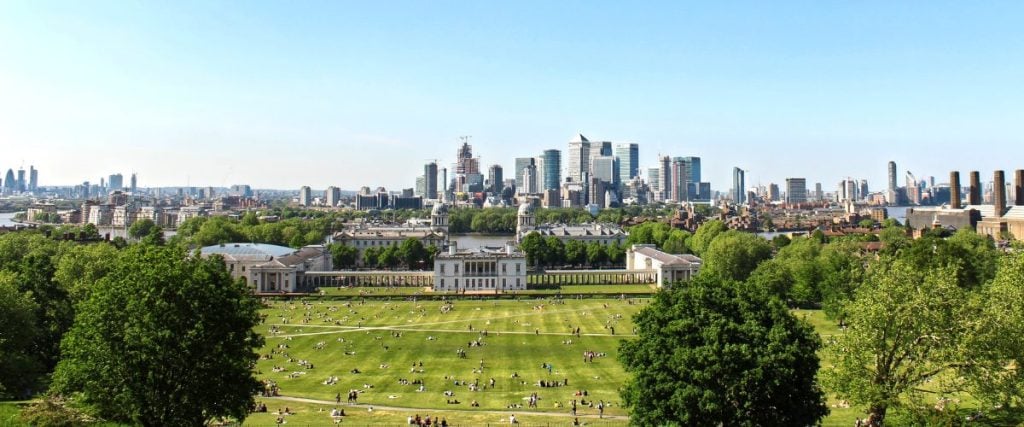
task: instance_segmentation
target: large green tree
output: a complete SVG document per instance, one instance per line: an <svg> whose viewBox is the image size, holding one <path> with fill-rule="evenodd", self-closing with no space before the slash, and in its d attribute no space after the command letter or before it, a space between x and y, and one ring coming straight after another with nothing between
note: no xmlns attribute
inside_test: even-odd
<svg viewBox="0 0 1024 427"><path fill-rule="evenodd" d="M692 237L688 240L687 244L695 255L702 256L711 244L714 239L720 234L728 230L727 226L721 220L712 220L700 225Z"/></svg>
<svg viewBox="0 0 1024 427"><path fill-rule="evenodd" d="M17 291L15 274L0 271L0 399L23 397L26 390L31 390L32 386L43 368L39 355L32 349L37 333L37 327L35 313L37 307L29 294Z"/></svg>
<svg viewBox="0 0 1024 427"><path fill-rule="evenodd" d="M717 235L703 254L704 265L700 274L714 276L722 280L731 280L742 281L747 279L759 263L771 257L772 250L770 244L764 239L754 234L732 230Z"/></svg>
<svg viewBox="0 0 1024 427"><path fill-rule="evenodd" d="M923 386L927 383L943 394L963 389L957 374L964 361L963 345L972 318L967 291L958 285L954 266L920 269L903 260L884 260L873 265L865 281L856 292L856 297L845 310L847 329L827 346L827 352L836 365L827 368L825 378L830 390L854 403L867 406L872 419L883 422L890 408L906 407L913 410L927 407Z"/></svg>
<svg viewBox="0 0 1024 427"><path fill-rule="evenodd" d="M52 391L65 396L77 397L99 417L147 426L186 425L200 426L213 417L228 416L243 420L259 386L252 369L264 339L253 330L259 322L258 302L241 282L232 279L220 257L199 258L174 247L137 245L124 249L107 275L95 283L87 300L79 304L74 325L61 342L62 358L53 377Z"/></svg>
<svg viewBox="0 0 1024 427"><path fill-rule="evenodd" d="M816 352L820 345L819 337L810 326L793 316L781 302L764 292L732 282L723 282L701 275L688 282L675 285L656 294L651 304L634 317L638 332L637 339L621 342L619 354L625 368L632 376L621 394L631 410L630 424L642 426L658 425L733 426L781 426L817 424L828 411L816 379L819 362Z"/></svg>

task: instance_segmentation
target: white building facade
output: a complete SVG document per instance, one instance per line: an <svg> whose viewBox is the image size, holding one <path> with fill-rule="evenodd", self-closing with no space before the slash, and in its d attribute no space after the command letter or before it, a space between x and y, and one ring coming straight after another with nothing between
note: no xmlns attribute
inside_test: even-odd
<svg viewBox="0 0 1024 427"><path fill-rule="evenodd" d="M511 245L502 252L458 252L453 242L447 253L438 254L435 258L434 267L434 291L465 292L526 290L527 286L526 258L524 254L515 251Z"/></svg>

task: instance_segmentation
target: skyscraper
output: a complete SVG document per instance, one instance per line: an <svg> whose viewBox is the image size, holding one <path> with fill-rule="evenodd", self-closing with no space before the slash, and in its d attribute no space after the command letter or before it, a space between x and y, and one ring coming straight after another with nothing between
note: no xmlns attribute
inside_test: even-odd
<svg viewBox="0 0 1024 427"><path fill-rule="evenodd" d="M26 192L26 185L25 172L23 168L19 168L17 175L17 191L22 192Z"/></svg>
<svg viewBox="0 0 1024 427"><path fill-rule="evenodd" d="M34 166L30 166L29 178L29 182L28 187L29 191L36 191L38 188L38 170L35 169Z"/></svg>
<svg viewBox="0 0 1024 427"><path fill-rule="evenodd" d="M529 166L535 165L535 160L531 157L525 157L521 158L515 158L514 165L515 163L513 176L516 183L516 191L521 194L525 193L529 193L523 181L524 169Z"/></svg>
<svg viewBox="0 0 1024 427"><path fill-rule="evenodd" d="M786 178L786 204L797 204L807 202L806 179L804 178Z"/></svg>
<svg viewBox="0 0 1024 427"><path fill-rule="evenodd" d="M592 163L592 179L597 179L605 183L604 188L614 185L618 175L615 174L615 159L611 156L598 156L593 158Z"/></svg>
<svg viewBox="0 0 1024 427"><path fill-rule="evenodd" d="M682 157L677 157L672 159L671 180L670 191L671 189L671 199L676 202L683 202L688 200L688 180L689 174L686 168L686 163Z"/></svg>
<svg viewBox="0 0 1024 427"><path fill-rule="evenodd" d="M702 177L701 174L701 157L688 156L690 157L683 157L683 161L685 162L688 173L688 182L693 183L701 182Z"/></svg>
<svg viewBox="0 0 1024 427"><path fill-rule="evenodd" d="M503 189L503 169L500 165L494 164L489 169L488 178L490 190L493 194L500 195Z"/></svg>
<svg viewBox="0 0 1024 427"><path fill-rule="evenodd" d="M5 188L9 190L9 192L14 192L17 188L17 184L13 170L9 169L6 174L5 178L3 181Z"/></svg>
<svg viewBox="0 0 1024 427"><path fill-rule="evenodd" d="M424 197L428 199L434 199L438 197L437 194L438 189L437 184L438 166L436 162L431 162L424 165Z"/></svg>
<svg viewBox="0 0 1024 427"><path fill-rule="evenodd" d="M634 143L625 143L623 144L616 144L615 149L615 155L619 164L619 182L624 183L628 182L634 177L639 175L639 167L638 144Z"/></svg>
<svg viewBox="0 0 1024 427"><path fill-rule="evenodd" d="M456 170L456 175L476 174L480 173L479 166L479 159L473 158L472 155L472 146L468 144L468 137L463 137L463 144L459 149L457 153Z"/></svg>
<svg viewBox="0 0 1024 427"><path fill-rule="evenodd" d="M312 199L311 195L311 191L310 187L306 186L301 186L299 192L298 202L300 206L310 206L311 200Z"/></svg>
<svg viewBox="0 0 1024 427"><path fill-rule="evenodd" d="M115 174L111 174L108 179L108 192L116 191L120 191L124 188L123 183L123 176L119 173Z"/></svg>
<svg viewBox="0 0 1024 427"><path fill-rule="evenodd" d="M895 192L897 185L897 169L895 161L888 161L888 191Z"/></svg>
<svg viewBox="0 0 1024 427"><path fill-rule="evenodd" d="M661 200L662 198L661 194L663 190L662 187L660 167L652 167L647 169L647 182L649 183L651 191L655 194L655 199Z"/></svg>
<svg viewBox="0 0 1024 427"><path fill-rule="evenodd" d="M672 184L671 161L671 157L667 156L659 156L658 161L658 166L660 170L660 176L661 184L660 186L662 195L659 197L663 200L670 200L672 197L671 182Z"/></svg>
<svg viewBox="0 0 1024 427"><path fill-rule="evenodd" d="M534 194L539 192L537 173L537 166L531 162L524 167L521 174L522 178L521 179L522 185L519 190L521 194Z"/></svg>
<svg viewBox="0 0 1024 427"><path fill-rule="evenodd" d="M745 185L745 180L744 171L738 167L734 167L733 174L733 192L732 197L734 202L738 204L743 204L746 202Z"/></svg>
<svg viewBox="0 0 1024 427"><path fill-rule="evenodd" d="M560 189L561 181L561 152L556 149L550 149L543 152L543 190L556 190Z"/></svg>
<svg viewBox="0 0 1024 427"><path fill-rule="evenodd" d="M591 142L581 134L579 134L569 142L567 166L567 175L574 182L581 182L583 172L589 172L590 162Z"/></svg>
<svg viewBox="0 0 1024 427"><path fill-rule="evenodd" d="M129 188L131 193L136 193L137 191L137 177L136 173L132 173L130 179L130 186Z"/></svg>

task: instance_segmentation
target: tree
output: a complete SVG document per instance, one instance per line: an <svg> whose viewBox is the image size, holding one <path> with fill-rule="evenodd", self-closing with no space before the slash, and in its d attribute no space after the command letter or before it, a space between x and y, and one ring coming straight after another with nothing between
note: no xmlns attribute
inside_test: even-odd
<svg viewBox="0 0 1024 427"><path fill-rule="evenodd" d="M742 281L747 279L761 261L768 259L771 255L771 248L767 241L760 237L753 234L733 230L718 235L705 251L703 257L704 263L700 275L712 275L720 279Z"/></svg>
<svg viewBox="0 0 1024 427"><path fill-rule="evenodd" d="M918 409L926 407L920 387L927 382L944 394L960 389L958 375L944 375L958 370L962 359L958 351L968 330L970 316L967 292L956 283L956 267L948 266L920 270L904 260L887 259L873 265L865 281L856 292L856 297L845 310L848 329L825 348L836 365L826 368L824 377L829 389L843 399L868 406L871 419L883 422L890 408L903 407Z"/></svg>
<svg viewBox="0 0 1024 427"><path fill-rule="evenodd" d="M28 293L19 292L15 283L16 279L13 273L0 271L0 400L27 397L24 392L31 389L38 376L42 371L43 365L32 349L38 333L35 313L37 306Z"/></svg>
<svg viewBox="0 0 1024 427"><path fill-rule="evenodd" d="M1024 403L1024 352L1024 341L1019 339L1020 331L1024 330L1024 252L1019 252L1003 257L994 280L985 286L974 301L978 309L978 321L972 323L971 331L963 348L972 350L971 360L977 361L965 367L964 371L973 396L993 406L1014 407L1020 408Z"/></svg>
<svg viewBox="0 0 1024 427"><path fill-rule="evenodd" d="M531 232L522 238L520 245L520 249L522 250L526 257L527 264L532 266L540 264L543 264L546 252L546 243L543 237L538 232Z"/></svg>
<svg viewBox="0 0 1024 427"><path fill-rule="evenodd" d="M402 262L410 269L418 269L420 261L425 261L427 254L425 249L421 241L415 238L409 238L402 242L397 251L397 253Z"/></svg>
<svg viewBox="0 0 1024 427"><path fill-rule="evenodd" d="M725 224L719 220L712 220L704 223L698 228L692 238L689 239L689 247L697 256L702 256L714 239L720 234L728 230Z"/></svg>
<svg viewBox="0 0 1024 427"><path fill-rule="evenodd" d="M153 228L157 227L154 221L148 218L145 218L134 222L128 230L128 234L134 239L139 240L145 236L149 235Z"/></svg>
<svg viewBox="0 0 1024 427"><path fill-rule="evenodd" d="M592 242L587 245L587 260L592 267L597 267L607 262L608 257L606 249L601 243Z"/></svg>
<svg viewBox="0 0 1024 427"><path fill-rule="evenodd" d="M79 305L74 325L61 342L62 358L55 372L51 389L54 393L78 398L98 416L111 420L151 426L164 425L202 425L211 418L225 416L243 420L259 386L252 369L258 356L255 350L262 346L264 340L254 329L260 320L258 302L241 282L233 280L220 257L203 258L191 256L176 247L137 245L125 249L108 274L97 282L88 299Z"/></svg>
<svg viewBox="0 0 1024 427"><path fill-rule="evenodd" d="M328 246L331 253L333 266L337 269L354 267L358 256L358 251L356 248L342 244L336 243Z"/></svg>
<svg viewBox="0 0 1024 427"><path fill-rule="evenodd" d="M820 345L819 337L810 326L794 317L779 300L735 282L720 282L706 276L700 275L689 282L677 284L656 294L652 303L633 318L638 330L638 338L620 343L619 356L625 368L632 376L621 394L631 413L630 423L634 425L726 425L753 426L814 425L828 413L823 394L815 380L819 364L816 352Z"/></svg>

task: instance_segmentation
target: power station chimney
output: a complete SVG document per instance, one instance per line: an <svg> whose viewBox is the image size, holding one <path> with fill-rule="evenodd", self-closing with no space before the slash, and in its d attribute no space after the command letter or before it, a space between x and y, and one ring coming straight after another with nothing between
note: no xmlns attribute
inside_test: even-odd
<svg viewBox="0 0 1024 427"><path fill-rule="evenodd" d="M960 177L958 171L951 171L950 174L950 205L952 209L961 209L961 196ZM1024 172L1023 170L1018 172Z"/></svg>
<svg viewBox="0 0 1024 427"><path fill-rule="evenodd" d="M1005 171L999 170L994 171L993 194L993 203L996 217L1001 217L1004 215L1006 208L1006 190L1004 172Z"/></svg>
<svg viewBox="0 0 1024 427"><path fill-rule="evenodd" d="M980 180L980 176L978 171L970 171L970 190L968 202L968 205L980 205L982 200L981 193Z"/></svg>
<svg viewBox="0 0 1024 427"><path fill-rule="evenodd" d="M1017 206L1024 206L1024 170L1015 170L1015 181L1014 204Z"/></svg>

